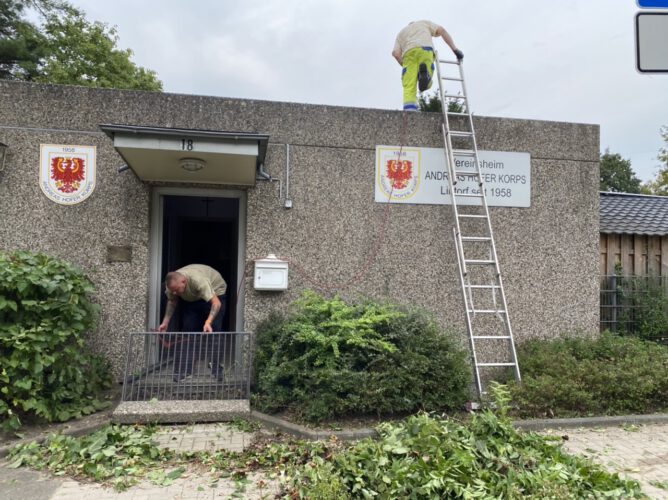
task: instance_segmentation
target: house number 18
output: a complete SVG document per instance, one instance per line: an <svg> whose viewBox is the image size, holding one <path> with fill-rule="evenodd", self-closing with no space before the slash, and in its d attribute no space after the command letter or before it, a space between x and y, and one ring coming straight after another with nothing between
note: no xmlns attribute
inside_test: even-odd
<svg viewBox="0 0 668 500"><path fill-rule="evenodd" d="M191 151L194 149L194 141L191 139L182 139L181 143L182 147L182 150Z"/></svg>

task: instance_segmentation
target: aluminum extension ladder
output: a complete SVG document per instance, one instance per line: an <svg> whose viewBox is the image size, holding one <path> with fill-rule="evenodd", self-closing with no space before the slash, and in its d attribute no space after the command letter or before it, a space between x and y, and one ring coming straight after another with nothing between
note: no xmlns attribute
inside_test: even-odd
<svg viewBox="0 0 668 500"><path fill-rule="evenodd" d="M509 376L504 371L512 370L515 380L521 381L521 377L493 233L487 201L484 175L481 170L470 104L466 90L462 62L441 60L436 52L435 57L439 95L442 106L443 119L442 130L445 148L445 158L448 171L448 183L454 218L453 234L456 248L458 267L466 314L466 321L473 361L476 389L481 400L486 393L485 386L488 381ZM452 98L461 105L461 112L448 112L448 103ZM444 74L445 68L458 67L458 75L448 76ZM457 186L464 180L469 180L467 188ZM449 87L459 88L457 93ZM451 128L451 119L456 128ZM472 187L471 180L477 188Z"/></svg>

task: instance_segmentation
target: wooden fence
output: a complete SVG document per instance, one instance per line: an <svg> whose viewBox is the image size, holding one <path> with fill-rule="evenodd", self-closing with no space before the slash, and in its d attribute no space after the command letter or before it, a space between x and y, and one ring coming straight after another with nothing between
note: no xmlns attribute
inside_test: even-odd
<svg viewBox="0 0 668 500"><path fill-rule="evenodd" d="M617 262L622 265L622 276L668 276L668 235L660 236L619 234L600 234L600 275L614 275Z"/></svg>

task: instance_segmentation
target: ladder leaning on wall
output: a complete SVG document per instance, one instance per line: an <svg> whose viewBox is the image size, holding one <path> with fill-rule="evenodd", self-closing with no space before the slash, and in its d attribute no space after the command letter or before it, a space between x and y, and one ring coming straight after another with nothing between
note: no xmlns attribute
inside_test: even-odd
<svg viewBox="0 0 668 500"><path fill-rule="evenodd" d="M442 106L443 122L442 126L449 191L451 197L454 222L453 232L473 364L475 384L480 399L486 394L486 384L489 380L507 377L504 371L511 370L518 383L521 378L509 315L491 223L483 174L481 170L470 103L467 95L462 62L441 60L436 52L435 59L439 95ZM460 103L460 111L452 112L447 109L450 99ZM457 68L458 72L453 76L446 76L445 69ZM457 187L462 180L474 181L468 183L467 187ZM451 87L458 88L457 94ZM451 128L451 120L456 128Z"/></svg>

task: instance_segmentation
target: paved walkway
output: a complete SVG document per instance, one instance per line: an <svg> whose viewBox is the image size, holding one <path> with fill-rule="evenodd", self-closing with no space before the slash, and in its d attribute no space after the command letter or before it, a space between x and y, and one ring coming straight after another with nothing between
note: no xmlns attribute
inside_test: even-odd
<svg viewBox="0 0 668 500"><path fill-rule="evenodd" d="M262 484L263 478L258 475L249 477L249 481L242 487L230 479L217 479L199 469L189 469L170 486L160 486L144 481L125 492L119 493L95 484L83 483L23 468L10 470L0 461L0 499L7 500L192 500L234 498L255 499L272 499L278 488L277 483ZM640 481L645 492L653 499L668 499L668 424L649 424L651 425L582 429L551 430L547 432L561 436L568 436L565 446L569 452L587 455L610 470ZM156 438L164 446L175 450L186 451L213 450L222 448L239 451L249 444L254 435L236 430L223 424L166 427Z"/></svg>
<svg viewBox="0 0 668 500"><path fill-rule="evenodd" d="M549 433L568 437L564 444L566 450L571 453L584 455L590 457L596 462L604 466L610 471L618 472L622 476L637 480L641 483L643 491L653 499L668 499L668 424L653 424L640 426L630 425L618 427L554 430Z"/></svg>
<svg viewBox="0 0 668 500"><path fill-rule="evenodd" d="M51 500L198 500L215 500L236 498L243 499L273 499L278 487L274 484L259 488L258 483L263 477L256 475L250 475L244 486L237 486L234 481L228 479L212 482L212 478L205 474L189 472L168 486L159 486L147 481L143 481L124 492L118 492L98 485L84 484L71 480L63 481L51 496L41 497L16 496L16 500L36 500L40 499Z"/></svg>
<svg viewBox="0 0 668 500"><path fill-rule="evenodd" d="M165 426L153 437L159 446L179 452L215 451L222 449L238 452L243 451L252 441L255 433L243 432L224 424L198 424L186 426Z"/></svg>
<svg viewBox="0 0 668 500"><path fill-rule="evenodd" d="M33 471L25 468L11 469L6 467L6 462L0 461L0 499L5 500L197 500L238 498L249 499L272 499L279 488L276 482L264 484L262 475L252 475L242 484L228 478L218 478L194 466L190 468L169 486L156 485L147 480L143 481L124 492L117 492L93 483L83 483L67 478L58 478L43 472ZM235 451L243 451L252 441L254 434L239 431L225 424L197 424L199 425L165 427L154 437L160 446L181 452L226 450Z"/></svg>

